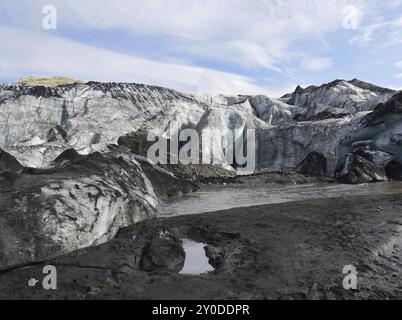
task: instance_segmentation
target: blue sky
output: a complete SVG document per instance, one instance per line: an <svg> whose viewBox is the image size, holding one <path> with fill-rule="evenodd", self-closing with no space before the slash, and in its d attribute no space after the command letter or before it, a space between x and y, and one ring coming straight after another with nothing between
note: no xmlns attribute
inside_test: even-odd
<svg viewBox="0 0 402 320"><path fill-rule="evenodd" d="M294 89L296 85L322 84L338 78L349 79L358 78L384 86L402 89L402 0L205 0L34 0L0 0L0 82L11 82L20 77L28 75L46 76L59 75L85 80L135 82L160 85L184 91L200 91L214 94L219 93L265 94L277 96ZM42 22L50 16L43 11L46 5L52 5L57 11L56 30L46 30Z"/></svg>

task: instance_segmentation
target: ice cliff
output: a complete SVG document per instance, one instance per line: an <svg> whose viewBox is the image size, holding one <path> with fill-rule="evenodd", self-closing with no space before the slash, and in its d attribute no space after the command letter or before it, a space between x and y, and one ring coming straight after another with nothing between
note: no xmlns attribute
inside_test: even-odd
<svg viewBox="0 0 402 320"><path fill-rule="evenodd" d="M178 122L181 128L193 128L200 130L207 128L224 130L254 128L257 133L257 168L266 168L274 170L293 170L312 152L317 152L327 158L327 174L333 175L337 158L336 150L341 141L352 131L356 129L362 119L380 103L388 101L396 92L356 80L349 81L339 80L319 87L296 88L295 92L275 100L265 96L213 96L197 94L187 94L164 88L137 84L88 82L53 87L22 85L0 85L0 147L14 156L25 166L48 168L52 160L65 150L73 148L83 155L96 151L104 152L109 144L117 142L119 138L140 129L147 130L158 128L166 131L172 121Z"/></svg>

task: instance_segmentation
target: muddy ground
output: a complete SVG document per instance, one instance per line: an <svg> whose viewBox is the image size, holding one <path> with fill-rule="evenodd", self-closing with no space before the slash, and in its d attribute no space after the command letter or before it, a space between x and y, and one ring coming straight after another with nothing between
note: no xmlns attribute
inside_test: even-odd
<svg viewBox="0 0 402 320"><path fill-rule="evenodd" d="M101 246L85 249L51 261L5 271L0 274L0 299L402 299L402 196L396 193L391 195L365 196L352 196L334 199L322 199L237 209L205 214L150 220L122 230L115 239ZM199 275L184 275L175 270L140 271L140 266L147 248L161 234L168 235L169 240L186 238L206 243L206 249L212 265L216 268L215 272ZM40 282L34 287L27 286L30 278L43 279L42 267L49 264L56 266L58 273L58 290L44 290ZM354 265L358 272L357 290L344 290L342 283L345 276L342 272L345 265ZM180 250L175 250L174 260L167 263L180 263ZM180 244L178 240L172 242Z"/></svg>

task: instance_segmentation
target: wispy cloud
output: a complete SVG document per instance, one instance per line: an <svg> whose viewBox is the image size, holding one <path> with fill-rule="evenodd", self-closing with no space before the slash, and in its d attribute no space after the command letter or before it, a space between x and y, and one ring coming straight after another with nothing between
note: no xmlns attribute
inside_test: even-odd
<svg viewBox="0 0 402 320"><path fill-rule="evenodd" d="M402 0L247 0L205 0L199 1L177 0L51 0L0 0L0 26L4 27L0 57L1 79L14 78L25 73L35 73L64 74L86 79L145 82L159 84L185 90L196 90L247 93L266 91L277 92L291 83L305 83L330 81L335 77L349 78L358 77L382 79L378 76L377 65L369 61L385 60L388 79L394 79L393 63L400 57L395 56L398 43L402 46L401 8ZM42 30L42 7L49 4L55 5L58 13L58 29L50 34ZM394 45L394 51L379 50L380 45ZM49 45L48 41L72 52L60 50ZM4 31L5 26L12 30L11 35Z"/></svg>
<svg viewBox="0 0 402 320"><path fill-rule="evenodd" d="M0 37L2 41L2 49L0 53L0 74L5 77L12 77L17 75L36 74L52 75L59 74L68 75L84 80L113 81L140 82L148 84L155 84L175 88L186 91L205 91L213 93L234 93L255 94L268 93L267 90L254 84L252 79L237 74L214 71L210 69L191 66L158 62L133 56L126 55L58 38L50 35L25 31L19 29L6 27L0 27Z"/></svg>
<svg viewBox="0 0 402 320"><path fill-rule="evenodd" d="M358 36L351 39L351 43L356 43L365 44L373 42L377 37L384 37L380 40L387 40L389 44L396 43L400 43L402 40L402 17L392 20L369 24L362 29L362 33ZM384 30L387 31L386 36L383 35Z"/></svg>
<svg viewBox="0 0 402 320"><path fill-rule="evenodd" d="M325 34L341 28L345 17L344 8L360 1L357 0L286 0L282 1L260 0L239 1L235 0L206 0L200 1L172 0L168 1L156 0L139 1L133 0L88 0L84 1L72 0L52 0L60 14L60 27L76 28L91 30L103 30L116 29L125 30L134 34L168 36L171 46L196 56L208 57L244 67L259 67L282 72L279 63L290 58L292 53L291 44L296 41L322 38ZM18 9L33 13L32 7L36 8L41 5L47 4L48 0L40 0L30 3L26 1ZM11 7L15 8L17 3L24 0L14 0ZM33 24L30 18L26 23ZM20 24L25 22L13 21Z"/></svg>

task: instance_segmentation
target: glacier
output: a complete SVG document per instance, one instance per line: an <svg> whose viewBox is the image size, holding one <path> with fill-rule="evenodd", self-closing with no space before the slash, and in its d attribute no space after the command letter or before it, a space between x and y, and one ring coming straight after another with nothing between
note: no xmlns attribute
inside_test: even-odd
<svg viewBox="0 0 402 320"><path fill-rule="evenodd" d="M137 222L154 217L160 200L197 190L200 183L234 178L242 170L223 162L220 167L206 166L157 164L146 158L149 142L145 139L150 131L158 129L167 140L172 139L171 124L177 123L177 132L186 129L193 129L200 133L207 129L218 132L237 131L245 133L250 129L255 130L255 146L256 170L298 172L303 174L336 177L342 182L355 183L382 181L389 177L402 180L402 93L373 85L355 79L350 81L339 80L317 87L297 88L294 92L277 99L261 95L212 95L197 93L183 93L166 88L130 83L116 83L82 82L55 86L16 84L0 84L0 269L16 265L44 260L82 248L100 244L113 238L120 229Z"/></svg>
<svg viewBox="0 0 402 320"><path fill-rule="evenodd" d="M168 136L168 125L174 121L180 124L179 130L190 127L199 131L203 129L234 130L256 129L256 153L257 169L280 170L294 170L312 152L321 153L327 160L327 175L334 176L338 160L338 147L345 138L359 127L360 123L378 104L388 101L396 92L354 79L350 81L338 80L319 87L297 88L294 92L278 99L274 99L263 95L255 96L232 96L184 93L162 87L125 83L102 83L94 82L70 84L53 87L24 85L20 84L0 85L0 147L14 156L25 166L40 168L51 168L51 161L64 151L73 148L81 154L106 151L108 145L117 143L119 138L140 130L148 131L157 128Z"/></svg>

